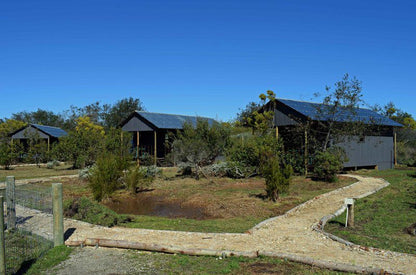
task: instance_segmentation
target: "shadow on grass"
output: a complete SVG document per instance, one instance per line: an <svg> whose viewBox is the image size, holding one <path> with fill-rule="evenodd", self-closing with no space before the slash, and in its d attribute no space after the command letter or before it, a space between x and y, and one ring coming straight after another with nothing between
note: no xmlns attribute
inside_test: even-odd
<svg viewBox="0 0 416 275"><path fill-rule="evenodd" d="M333 224L343 228L345 228L345 223L343 223L339 221L336 220L332 220L327 223L329 224Z"/></svg>
<svg viewBox="0 0 416 275"><path fill-rule="evenodd" d="M29 269L36 261L36 259L32 259L30 260L24 261L21 265L19 269L16 273L12 273L18 275L22 274L26 274L26 273Z"/></svg>

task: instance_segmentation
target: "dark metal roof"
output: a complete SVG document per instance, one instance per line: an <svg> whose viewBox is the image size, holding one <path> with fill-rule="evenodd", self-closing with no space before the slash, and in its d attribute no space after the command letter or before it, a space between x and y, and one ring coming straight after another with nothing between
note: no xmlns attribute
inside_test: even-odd
<svg viewBox="0 0 416 275"><path fill-rule="evenodd" d="M33 127L41 131L50 136L58 138L67 135L67 132L61 129L61 128L49 126L34 124L29 124Z"/></svg>
<svg viewBox="0 0 416 275"><path fill-rule="evenodd" d="M369 109L361 108L356 108L352 111L340 107L335 119L338 122L361 122L371 124L402 127L402 125L376 112ZM323 104L300 101L291 100L285 99L275 99L284 104L305 116L313 120L326 121L331 119L329 114L321 113L318 112L319 108L325 111L325 108L329 106Z"/></svg>
<svg viewBox="0 0 416 275"><path fill-rule="evenodd" d="M138 114L155 126L160 129L182 129L185 122L187 122L196 127L197 119L207 120L210 126L216 121L212 119L204 117L194 116L189 116L169 114L153 113L152 112L136 111L137 115Z"/></svg>

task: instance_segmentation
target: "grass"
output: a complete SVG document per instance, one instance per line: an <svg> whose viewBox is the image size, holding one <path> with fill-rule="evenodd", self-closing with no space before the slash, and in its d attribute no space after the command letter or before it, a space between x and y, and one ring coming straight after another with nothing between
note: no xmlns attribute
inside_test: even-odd
<svg viewBox="0 0 416 275"><path fill-rule="evenodd" d="M26 273L26 274L30 275L41 274L46 274L48 269L50 269L55 266L69 258L69 256L73 249L65 246L58 246L51 249L41 257L30 267Z"/></svg>
<svg viewBox="0 0 416 275"><path fill-rule="evenodd" d="M11 232L5 232L6 261L7 274L23 274L33 262L49 249L52 245L52 243L38 236L23 232L17 231Z"/></svg>
<svg viewBox="0 0 416 275"><path fill-rule="evenodd" d="M141 253L133 255L137 260L144 261L151 261L154 267L160 271L160 273L177 274L262 274L325 274L332 275L345 273L336 272L288 261L283 259L267 257L251 258L239 257L219 258L221 257L199 256L175 255L156 253Z"/></svg>
<svg viewBox="0 0 416 275"><path fill-rule="evenodd" d="M416 170L412 169L397 169L382 171L364 171L359 174L383 178L390 182L389 186L370 196L356 201L355 208L355 228L344 228L345 213L328 223L325 229L327 231L357 244L401 252L416 254L416 237L407 233L405 229L416 222L416 178L414 177Z"/></svg>
<svg viewBox="0 0 416 275"><path fill-rule="evenodd" d="M62 165L64 166L59 166L52 169L49 169L43 166L39 167L35 166L17 166L10 170L5 170L2 168L0 168L0 182L5 181L6 176L13 176L17 179L27 179L44 177L57 176L70 175L77 174L78 170L71 169L72 165Z"/></svg>

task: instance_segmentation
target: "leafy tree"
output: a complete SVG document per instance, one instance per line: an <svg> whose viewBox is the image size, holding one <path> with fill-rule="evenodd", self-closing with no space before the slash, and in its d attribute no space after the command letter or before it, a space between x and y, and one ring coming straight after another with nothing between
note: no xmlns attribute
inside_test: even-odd
<svg viewBox="0 0 416 275"><path fill-rule="evenodd" d="M12 118L13 120L22 121L26 123L38 124L59 127L64 123L64 119L62 116L51 111L48 111L41 109L36 110L38 111L28 112L25 111L12 114Z"/></svg>
<svg viewBox="0 0 416 275"><path fill-rule="evenodd" d="M142 102L137 98L135 99L131 97L127 98L125 98L116 102L113 106L110 107L108 111L105 115L105 123L106 127L115 127L113 128L119 127L120 124L133 112L137 110L138 111L143 111L144 109Z"/></svg>
<svg viewBox="0 0 416 275"><path fill-rule="evenodd" d="M27 156L26 161L32 163L33 160L35 162L34 163L40 167L40 163L48 161L49 155L47 144L45 140L41 139L38 133L34 132L34 133L30 134L27 136L28 146Z"/></svg>
<svg viewBox="0 0 416 275"><path fill-rule="evenodd" d="M322 150L325 151L328 147L331 139L338 140L352 134L359 134L363 129L363 123L357 121L353 119L356 114L356 109L362 101L362 91L361 82L354 77L350 78L348 74L345 74L341 80L335 83L335 87L333 91L328 85L326 88L327 95L324 97L323 104L319 105L316 110L317 112L317 121L319 122L320 130L326 136L322 144ZM338 122L342 116L344 122L341 128Z"/></svg>
<svg viewBox="0 0 416 275"><path fill-rule="evenodd" d="M98 157L104 146L105 134L104 128L100 125L94 124L88 116L81 117L76 120L76 125L75 130L69 132L67 136L61 138L59 144L54 149L55 156L59 157L62 160L70 160L74 162L74 168L81 168L92 165Z"/></svg>
<svg viewBox="0 0 416 275"><path fill-rule="evenodd" d="M6 170L10 169L10 166L16 163L18 159L19 155L22 150L22 148L19 143L16 142L12 143L8 140L4 139L0 144L0 165L4 167Z"/></svg>
<svg viewBox="0 0 416 275"><path fill-rule="evenodd" d="M27 125L28 124L22 121L11 119L7 119L1 123L0 124L0 142L3 138L7 138L9 134Z"/></svg>
<svg viewBox="0 0 416 275"><path fill-rule="evenodd" d="M282 164L278 157L279 156L273 156L263 163L262 168L262 175L264 176L266 184L266 189L267 197L275 202L279 197L279 195L285 193L289 190L290 180L291 176L293 172L291 166Z"/></svg>
<svg viewBox="0 0 416 275"><path fill-rule="evenodd" d="M183 131L179 132L172 145L173 151L172 150L173 157L176 163L184 163L195 169L196 178L199 178L199 174L201 173L201 167L207 165L212 164L216 158L223 153L229 141L229 129L220 124L215 122L210 126L207 120L202 119L198 119L195 128L192 124L186 123L184 124Z"/></svg>

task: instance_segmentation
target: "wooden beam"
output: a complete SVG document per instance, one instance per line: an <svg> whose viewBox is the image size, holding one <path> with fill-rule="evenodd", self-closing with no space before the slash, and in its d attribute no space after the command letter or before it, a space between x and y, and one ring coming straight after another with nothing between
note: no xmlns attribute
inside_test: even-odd
<svg viewBox="0 0 416 275"><path fill-rule="evenodd" d="M136 133L137 140L136 138L136 149L137 163L139 166L140 162L139 158L140 156L139 146L140 142L140 135L138 130Z"/></svg>
<svg viewBox="0 0 416 275"><path fill-rule="evenodd" d="M305 137L305 141L304 156L304 162L305 176L307 176L308 172L308 138L307 129L305 129L304 133Z"/></svg>
<svg viewBox="0 0 416 275"><path fill-rule="evenodd" d="M47 142L47 150L49 153L50 149L50 138L48 135Z"/></svg>
<svg viewBox="0 0 416 275"><path fill-rule="evenodd" d="M397 165L397 135L395 131L394 134L394 165Z"/></svg>
<svg viewBox="0 0 416 275"><path fill-rule="evenodd" d="M156 167L157 163L157 133L158 132L154 131L154 164Z"/></svg>
<svg viewBox="0 0 416 275"><path fill-rule="evenodd" d="M275 127L275 132L276 138L277 140L279 136L279 132L277 124Z"/></svg>

